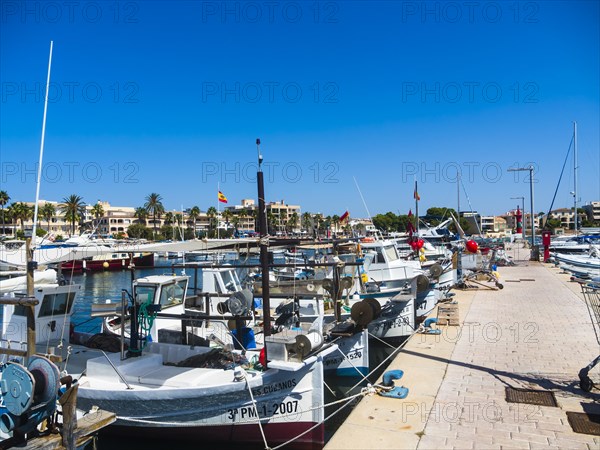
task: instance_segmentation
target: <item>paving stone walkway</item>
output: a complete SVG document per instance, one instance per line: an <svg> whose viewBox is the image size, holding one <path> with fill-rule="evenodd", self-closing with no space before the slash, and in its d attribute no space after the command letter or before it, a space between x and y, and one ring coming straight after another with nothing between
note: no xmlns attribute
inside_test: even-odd
<svg viewBox="0 0 600 450"><path fill-rule="evenodd" d="M600 413L600 395L598 389L590 394L580 390L578 384L578 371L589 363L600 351L585 304L577 286L569 285L568 276L559 273L559 269L536 263L522 263L523 265L500 269L505 289L501 291L480 290L475 295L459 335L451 328L446 328L440 339L457 341L431 411L424 418L426 422L417 449L455 448L460 449L535 449L539 448L600 449L600 437L573 432L566 416L567 411ZM540 406L505 402L505 390L507 386L540 390L552 390L555 394L559 407ZM596 382L599 378L598 369L591 376ZM534 281L516 281L530 278Z"/></svg>

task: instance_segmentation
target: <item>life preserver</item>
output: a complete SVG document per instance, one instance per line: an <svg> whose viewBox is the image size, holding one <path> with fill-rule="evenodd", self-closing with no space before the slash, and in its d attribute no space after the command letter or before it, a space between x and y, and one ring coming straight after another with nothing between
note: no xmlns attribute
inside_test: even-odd
<svg viewBox="0 0 600 450"><path fill-rule="evenodd" d="M365 237L361 239L361 242L367 243L372 242L374 242L374 238L370 237Z"/></svg>

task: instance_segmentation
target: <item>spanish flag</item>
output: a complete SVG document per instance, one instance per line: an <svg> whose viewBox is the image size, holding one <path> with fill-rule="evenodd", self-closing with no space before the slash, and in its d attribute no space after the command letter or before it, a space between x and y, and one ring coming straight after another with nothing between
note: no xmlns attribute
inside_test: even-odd
<svg viewBox="0 0 600 450"><path fill-rule="evenodd" d="M228 201L224 194L220 191L218 191L218 201L222 203L228 203Z"/></svg>
<svg viewBox="0 0 600 450"><path fill-rule="evenodd" d="M417 190L416 185L415 187L414 194L414 198L415 200L420 201L420 197Z"/></svg>

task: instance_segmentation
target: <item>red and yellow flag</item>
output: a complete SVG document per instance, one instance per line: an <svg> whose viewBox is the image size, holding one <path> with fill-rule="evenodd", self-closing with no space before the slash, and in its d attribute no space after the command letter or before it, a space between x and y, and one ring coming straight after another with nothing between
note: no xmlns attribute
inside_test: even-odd
<svg viewBox="0 0 600 450"><path fill-rule="evenodd" d="M220 191L218 191L218 201L222 203L228 203L228 201L224 194Z"/></svg>
<svg viewBox="0 0 600 450"><path fill-rule="evenodd" d="M345 211L345 212L341 217L340 215L339 222L343 222L345 220L349 217L349 211Z"/></svg>

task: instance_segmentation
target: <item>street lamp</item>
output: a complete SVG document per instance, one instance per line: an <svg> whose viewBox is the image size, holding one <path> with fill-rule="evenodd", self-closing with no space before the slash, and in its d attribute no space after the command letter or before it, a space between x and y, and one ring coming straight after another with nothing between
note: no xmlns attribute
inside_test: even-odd
<svg viewBox="0 0 600 450"><path fill-rule="evenodd" d="M523 196L519 196L521 197L511 197L511 199L521 199L522 203L522 212L523 216L525 214L525 210L524 203L525 197ZM522 230L522 238L525 239L525 227L523 227Z"/></svg>
<svg viewBox="0 0 600 450"><path fill-rule="evenodd" d="M534 208L534 204L533 181L533 172L534 168L532 164L528 167L520 168L512 168L508 169L509 172L524 171L529 171L530 179L530 197L531 205L530 203L531 211L531 221L532 233L531 238L532 254L534 254L535 236Z"/></svg>

